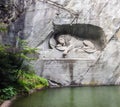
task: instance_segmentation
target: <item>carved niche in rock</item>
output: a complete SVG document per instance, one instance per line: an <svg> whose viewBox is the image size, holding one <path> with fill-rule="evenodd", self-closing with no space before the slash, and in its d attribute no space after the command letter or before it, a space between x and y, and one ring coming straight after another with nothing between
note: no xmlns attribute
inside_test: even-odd
<svg viewBox="0 0 120 107"><path fill-rule="evenodd" d="M90 59L91 57L95 59L99 56L100 51L102 51L104 49L105 45L105 36L104 31L100 27L92 25L86 24L71 24L73 25L67 24L57 25L55 24L53 28L53 31L39 47L40 51L40 57L43 58L66 58L70 59L75 58Z"/></svg>
<svg viewBox="0 0 120 107"><path fill-rule="evenodd" d="M62 51L63 57L66 57L67 55L72 53L73 52L77 54L79 54L81 52L85 52L91 54L89 53L93 53L97 51L96 47L95 46L93 42L92 44L92 41L85 39L76 38L76 37L69 34L64 34L60 35L56 36L57 37L52 36L49 41L49 45L52 49L56 49L60 51L61 53Z"/></svg>

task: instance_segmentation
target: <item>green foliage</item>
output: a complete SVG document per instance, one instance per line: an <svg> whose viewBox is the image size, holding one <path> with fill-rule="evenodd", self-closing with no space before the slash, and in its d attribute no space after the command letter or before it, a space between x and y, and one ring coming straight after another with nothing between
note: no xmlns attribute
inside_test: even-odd
<svg viewBox="0 0 120 107"><path fill-rule="evenodd" d="M24 75L19 78L18 83L23 87L25 88L22 90L29 92L31 89L40 88L44 86L48 86L48 81L47 80L36 75L31 73L30 74L28 73L24 73Z"/></svg>
<svg viewBox="0 0 120 107"><path fill-rule="evenodd" d="M7 25L3 23L0 23L0 32L6 32L7 30Z"/></svg>
<svg viewBox="0 0 120 107"><path fill-rule="evenodd" d="M16 93L16 89L11 86L8 87L0 90L0 96L1 94L0 99L7 100L16 95L17 91Z"/></svg>
<svg viewBox="0 0 120 107"><path fill-rule="evenodd" d="M21 71L25 72L29 72L31 71L32 73L32 69L31 69L29 61L32 59L28 57L27 58L27 54L32 52L34 50L33 48L31 52L31 47L30 49L26 48L28 49L25 48L21 49L16 49L12 50L13 48L6 46L4 46L0 45L0 73L1 77L0 80L1 88L3 88L9 85L10 84L17 84L18 80L17 82L18 78L22 75L22 72Z"/></svg>
<svg viewBox="0 0 120 107"><path fill-rule="evenodd" d="M6 87L10 84L16 81L16 77L17 73L16 75L17 64L13 64L16 62L13 62L17 59L14 57L12 57L14 56L6 51L6 47L5 47L1 45L0 48L0 60L1 58L0 63L0 73L1 77L0 80L0 84L1 88L5 88Z"/></svg>
<svg viewBox="0 0 120 107"><path fill-rule="evenodd" d="M0 93L1 97L0 98L4 99L8 99L15 95L16 93L17 92L13 89L20 90L27 91L27 92L31 90L32 89L45 86L48 86L48 84L47 80L39 77L40 76L35 75L34 71L31 66L29 62L35 58L29 58L28 55L31 54L35 54L36 50L37 49L26 47L28 46L23 46L18 48L14 48L9 46L0 45L0 77L1 75L0 82ZM7 87L10 86L12 87Z"/></svg>

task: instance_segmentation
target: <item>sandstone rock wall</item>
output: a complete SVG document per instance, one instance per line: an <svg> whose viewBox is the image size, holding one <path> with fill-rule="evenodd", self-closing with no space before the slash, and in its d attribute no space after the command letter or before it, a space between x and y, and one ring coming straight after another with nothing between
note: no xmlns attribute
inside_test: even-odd
<svg viewBox="0 0 120 107"><path fill-rule="evenodd" d="M118 31L120 27L120 1L118 0L63 0L34 0L26 1L28 0L23 0L21 7L23 12L10 26L9 36L12 43L16 41L13 38L21 34L22 38L24 38L28 41L28 45L32 47L38 47L47 40L48 36L53 32L53 23L58 25L67 24L79 23L82 24L89 24L100 27L104 31L106 39L107 39L106 44L107 44L105 48L100 54L94 61L91 60L84 62L83 60L80 61L76 60L73 65L73 68L69 66L72 66L70 62L63 61L62 63L58 60L54 59L54 60L48 59L48 62L50 62L50 65L45 63L44 59L39 58L35 63L34 61L34 66L37 72L37 74L47 78L52 81L60 83L62 85L69 85L73 83L75 84L84 85L103 85L116 84L120 84L120 63L119 59L120 57L120 44L118 40L119 39L111 39L112 37L116 37L116 32L119 32ZM56 60L59 67L54 67L54 63ZM19 6L19 1L15 0L15 1ZM119 33L117 33L117 38L118 36L119 38ZM52 68L49 68L51 64ZM90 61L90 65L89 67L89 62ZM73 69L72 71L71 73L71 69ZM41 50L38 51L41 52Z"/></svg>

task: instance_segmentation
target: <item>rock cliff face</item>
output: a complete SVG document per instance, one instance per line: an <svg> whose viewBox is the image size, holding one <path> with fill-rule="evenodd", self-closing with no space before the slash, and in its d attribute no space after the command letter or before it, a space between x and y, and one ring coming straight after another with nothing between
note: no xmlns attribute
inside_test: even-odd
<svg viewBox="0 0 120 107"><path fill-rule="evenodd" d="M109 84L120 85L120 59L119 61L120 55L120 44L119 39L120 35L119 31L120 25L120 1L116 0L59 0L20 0L22 1L21 5L22 11L19 17L15 19L12 23L11 21L9 34L10 42L15 43L14 37L18 36L27 40L28 41L28 45L32 47L36 47L40 49L39 51L40 55L38 60L34 62L34 66L37 72L36 73L46 78L51 81L50 83L58 84L63 86L74 85L111 85ZM52 36L62 34L68 34L72 35L80 35L80 40L87 39L91 40L95 46L99 42L99 46L102 46L102 44L105 44L103 48L98 53L90 54L83 52L84 53L79 52L79 57L73 54L69 54L73 57L61 58L61 52L49 48L49 41ZM91 38L84 38L85 34L89 37L94 34L97 36L99 35L105 38L100 39L101 42L97 41ZM71 25L72 26L76 24L82 25L81 29L77 29L76 26L71 29ZM69 26L67 30L64 29L67 24ZM60 32L56 34L56 29L56 27ZM17 0L15 0L16 4L19 4ZM99 28L101 30L95 30ZM61 26L57 27L54 26Z"/></svg>

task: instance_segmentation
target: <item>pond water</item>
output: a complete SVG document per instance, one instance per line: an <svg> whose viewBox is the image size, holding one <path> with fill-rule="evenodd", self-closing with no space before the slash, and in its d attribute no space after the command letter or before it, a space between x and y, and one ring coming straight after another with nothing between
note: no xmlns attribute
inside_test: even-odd
<svg viewBox="0 0 120 107"><path fill-rule="evenodd" d="M39 92L34 93L26 97L22 97L17 99L12 103L11 107L120 107L120 87L118 86L104 86L100 87L74 87L62 88L46 89Z"/></svg>

